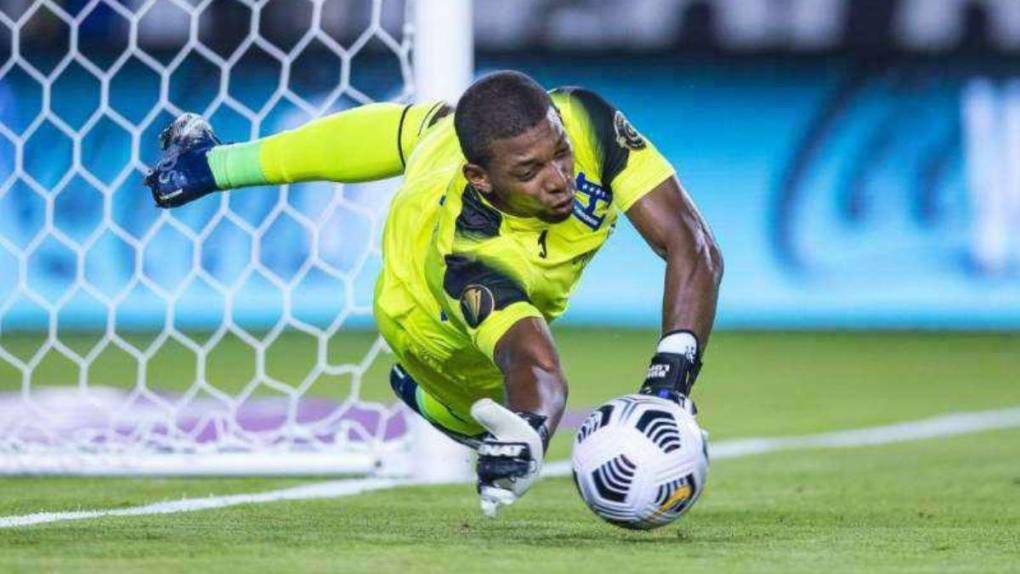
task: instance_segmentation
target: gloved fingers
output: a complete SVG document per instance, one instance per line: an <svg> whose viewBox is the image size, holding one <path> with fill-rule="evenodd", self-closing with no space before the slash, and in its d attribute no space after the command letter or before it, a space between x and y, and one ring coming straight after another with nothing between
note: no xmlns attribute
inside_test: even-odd
<svg viewBox="0 0 1020 574"><path fill-rule="evenodd" d="M513 504L518 497L511 491L493 486L481 486L479 489L480 503L481 509L484 515L490 518L494 518L501 507Z"/></svg>
<svg viewBox="0 0 1020 574"><path fill-rule="evenodd" d="M157 167L156 169L150 170L143 180L144 185L148 187L155 203L159 207L165 208L168 207L160 190L159 178L160 174L160 169Z"/></svg>
<svg viewBox="0 0 1020 574"><path fill-rule="evenodd" d="M166 151L170 144L173 122L161 131L158 137L159 141L160 151Z"/></svg>
<svg viewBox="0 0 1020 574"><path fill-rule="evenodd" d="M143 182L147 187L149 187L154 193L158 184L158 169L150 169L144 177Z"/></svg>

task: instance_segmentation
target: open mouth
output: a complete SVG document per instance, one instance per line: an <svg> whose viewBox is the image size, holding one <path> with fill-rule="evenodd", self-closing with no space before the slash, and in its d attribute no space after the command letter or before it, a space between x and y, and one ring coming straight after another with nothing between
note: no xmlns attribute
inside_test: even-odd
<svg viewBox="0 0 1020 574"><path fill-rule="evenodd" d="M564 201L557 204L553 206L553 210L560 213L570 211L572 208L574 201L572 197Z"/></svg>

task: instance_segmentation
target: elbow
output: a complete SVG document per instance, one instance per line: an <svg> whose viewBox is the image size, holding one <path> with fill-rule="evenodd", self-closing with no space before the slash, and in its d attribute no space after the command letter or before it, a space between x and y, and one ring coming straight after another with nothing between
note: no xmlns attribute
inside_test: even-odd
<svg viewBox="0 0 1020 574"><path fill-rule="evenodd" d="M703 284L710 283L716 290L720 286L724 273L724 261L721 249L712 234L706 230L701 233L695 235L693 240L678 241L671 243L667 243L663 251L665 260L676 264L681 268L690 270L691 276Z"/></svg>
<svg viewBox="0 0 1020 574"><path fill-rule="evenodd" d="M714 238L709 237L706 251L702 258L717 290L720 286L724 275L725 267L724 259L720 247Z"/></svg>
<svg viewBox="0 0 1020 574"><path fill-rule="evenodd" d="M543 357L532 364L532 373L536 382L537 399L540 406L536 411L547 417L547 423L550 433L554 432L558 427L566 408L569 391L567 380L557 355Z"/></svg>
<svg viewBox="0 0 1020 574"><path fill-rule="evenodd" d="M565 409L567 401L569 394L569 386L566 379L564 375L561 370L558 377L560 393L560 408L561 412Z"/></svg>
<svg viewBox="0 0 1020 574"><path fill-rule="evenodd" d="M545 402L555 411L562 412L565 407L569 392L567 380L558 360L552 361L534 366L536 380L542 381L546 384L542 385Z"/></svg>
<svg viewBox="0 0 1020 574"><path fill-rule="evenodd" d="M538 391L540 395L540 402L545 405L550 416L558 420L564 411L569 391L566 377L557 356L550 356L536 357L532 365L532 374L538 383Z"/></svg>
<svg viewBox="0 0 1020 574"><path fill-rule="evenodd" d="M717 291L721 284L725 267L724 260L720 246L711 232L703 223L697 234L696 265L702 270L701 272L709 278L713 286Z"/></svg>

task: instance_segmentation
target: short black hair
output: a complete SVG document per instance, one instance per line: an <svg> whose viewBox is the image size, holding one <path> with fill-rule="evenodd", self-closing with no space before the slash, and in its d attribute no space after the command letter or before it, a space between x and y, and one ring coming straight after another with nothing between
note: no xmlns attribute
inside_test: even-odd
<svg viewBox="0 0 1020 574"><path fill-rule="evenodd" d="M489 144L492 140L514 137L532 128L547 117L552 101L545 89L527 75L514 71L499 71L486 76L473 83L461 97L456 107L454 122L456 133L464 156L471 163L484 166L491 160Z"/></svg>

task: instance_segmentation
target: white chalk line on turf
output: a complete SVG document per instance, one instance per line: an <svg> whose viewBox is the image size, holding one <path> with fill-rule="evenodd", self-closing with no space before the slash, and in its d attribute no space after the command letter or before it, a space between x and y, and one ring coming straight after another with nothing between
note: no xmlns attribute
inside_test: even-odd
<svg viewBox="0 0 1020 574"><path fill-rule="evenodd" d="M356 495L367 492L414 484L414 481L406 479L357 479L329 481L258 493L217 496L161 502L143 506L104 510L35 513L27 515L0 518L0 528L31 525L51 522L68 521L111 516L133 516L159 514L167 514L219 508L244 504L254 504L279 501L333 498Z"/></svg>
<svg viewBox="0 0 1020 574"><path fill-rule="evenodd" d="M880 445L975 433L985 431L1020 427L1020 407L951 414L916 421L852 430L791 437L737 439L710 443L710 454L713 460L734 458L785 450L816 448L842 448ZM133 516L187 512L240 505L284 501L336 498L397 487L426 484L412 479L350 479L323 482L264 492L178 500L120 509L37 513L18 516L0 517L0 529L38 524L113 516ZM570 461L558 461L545 465L542 475L554 477L570 475L571 469Z"/></svg>
<svg viewBox="0 0 1020 574"><path fill-rule="evenodd" d="M1020 427L1020 407L1002 409L949 414L915 421L858 429L789 437L734 439L709 443L709 453L711 460L728 459L785 450L817 448L842 448L872 446L960 435L992 430ZM569 460L546 465L545 476L565 476L571 473Z"/></svg>

